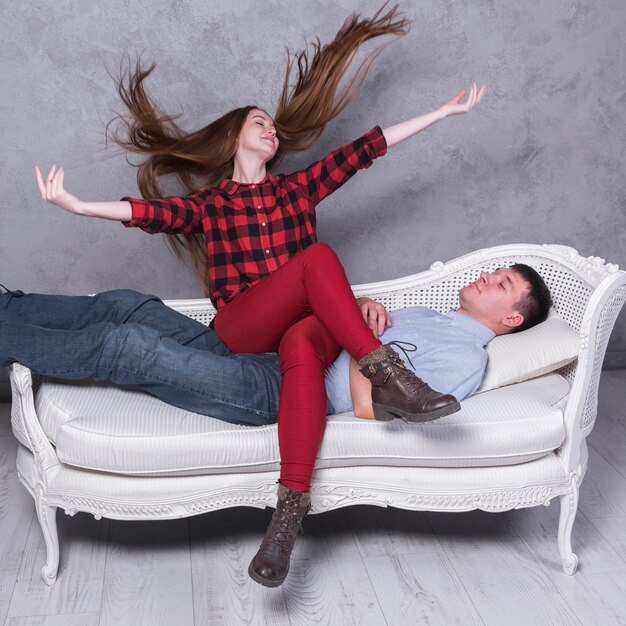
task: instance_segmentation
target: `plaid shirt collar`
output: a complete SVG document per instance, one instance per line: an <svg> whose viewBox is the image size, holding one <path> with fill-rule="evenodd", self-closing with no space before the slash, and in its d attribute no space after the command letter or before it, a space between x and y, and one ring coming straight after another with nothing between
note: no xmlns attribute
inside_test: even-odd
<svg viewBox="0 0 626 626"><path fill-rule="evenodd" d="M232 180L233 179L225 179L220 182L217 188L225 192L229 195L235 195L241 186L245 187L258 186L268 182L274 183L276 181L276 177L269 173L267 173L263 180L257 183L244 183Z"/></svg>

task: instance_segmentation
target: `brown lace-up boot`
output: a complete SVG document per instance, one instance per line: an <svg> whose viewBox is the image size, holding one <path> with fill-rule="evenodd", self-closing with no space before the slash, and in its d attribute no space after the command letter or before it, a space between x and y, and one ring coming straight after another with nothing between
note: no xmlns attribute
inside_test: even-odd
<svg viewBox="0 0 626 626"><path fill-rule="evenodd" d="M252 560L248 569L249 576L259 584L270 587L276 587L282 584L288 573L291 553L293 549L298 532L302 532L302 521L310 509L310 494L289 489L279 483L277 506L258 552Z"/></svg>
<svg viewBox="0 0 626 626"><path fill-rule="evenodd" d="M375 420L388 421L400 416L411 422L430 421L455 412L461 408L454 396L437 392L406 368L400 356L390 347L396 345L406 352L400 344L406 342L390 342L371 352L359 361L360 371L372 382L372 398Z"/></svg>

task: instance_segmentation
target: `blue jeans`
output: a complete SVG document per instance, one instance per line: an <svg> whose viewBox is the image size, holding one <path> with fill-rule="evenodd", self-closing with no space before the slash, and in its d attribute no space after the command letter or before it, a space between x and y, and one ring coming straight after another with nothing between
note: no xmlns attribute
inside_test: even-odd
<svg viewBox="0 0 626 626"><path fill-rule="evenodd" d="M123 385L135 385L166 402L178 407L238 424L261 425L276 422L281 379L277 354L232 354L212 329L168 307L155 297L128 290L114 290L94 296L59 296L23 293L19 291L0 292L0 367L19 362L41 374L64 379L84 379L107 380Z"/></svg>

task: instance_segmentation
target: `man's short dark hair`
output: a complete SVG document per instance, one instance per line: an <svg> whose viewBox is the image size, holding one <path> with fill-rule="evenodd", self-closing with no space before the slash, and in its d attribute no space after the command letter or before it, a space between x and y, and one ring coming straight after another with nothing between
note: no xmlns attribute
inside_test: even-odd
<svg viewBox="0 0 626 626"><path fill-rule="evenodd" d="M550 292L543 279L536 270L529 266L524 264L515 264L509 267L522 277L530 286L529 291L515 304L516 310L525 318L522 324L514 328L511 332L519 332L525 330L542 322L547 318L550 308L553 304Z"/></svg>

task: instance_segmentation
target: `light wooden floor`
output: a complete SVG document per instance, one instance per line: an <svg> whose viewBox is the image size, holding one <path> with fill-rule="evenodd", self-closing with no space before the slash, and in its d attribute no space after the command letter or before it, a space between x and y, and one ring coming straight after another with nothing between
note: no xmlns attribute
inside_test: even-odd
<svg viewBox="0 0 626 626"><path fill-rule="evenodd" d="M574 530L573 545L581 564L574 578L561 573L557 544L558 498L551 506L493 514L475 512L460 514L431 514L360 506L307 518L305 535L298 540L287 582L275 591L263 588L249 580L246 570L266 527L270 511L240 508L169 522L139 522L95 521L90 515L58 516L61 551L60 573L55 587L45 587L39 572L45 558L43 541L30 494L17 482L15 467L16 444L10 432L8 404L0 405L0 625L131 626L229 624L336 624L375 625L432 624L609 625L626 623L626 370L603 373L598 421L590 439L590 460Z"/></svg>

